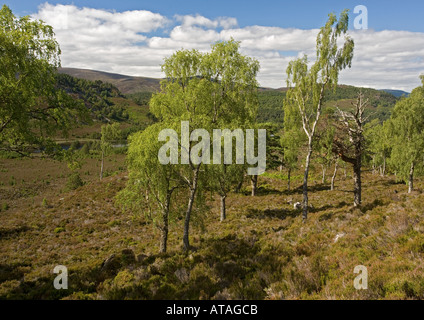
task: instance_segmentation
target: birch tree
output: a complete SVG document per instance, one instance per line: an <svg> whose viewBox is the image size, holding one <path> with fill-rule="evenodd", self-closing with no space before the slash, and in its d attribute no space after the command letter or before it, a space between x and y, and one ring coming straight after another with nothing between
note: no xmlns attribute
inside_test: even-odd
<svg viewBox="0 0 424 320"><path fill-rule="evenodd" d="M326 172L329 167L335 162L335 157L333 153L332 146L334 138L335 133L335 129L330 120L330 115L327 115L327 118L322 122L323 126L322 127L317 134L317 145L316 149L317 161L322 167L322 184L326 184Z"/></svg>
<svg viewBox="0 0 424 320"><path fill-rule="evenodd" d="M211 52L203 56L201 67L203 79L211 79L207 83L211 98L211 105L212 112L211 125L213 129L230 129L234 138L229 139L223 136L220 143L221 151L225 151L225 145L233 142L240 143L241 134L235 134L237 130L252 129L257 115L258 103L257 90L258 84L256 77L259 70L259 64L257 60L243 55L239 52L240 43L233 40L225 42L219 42L213 45ZM245 170L243 158L246 156L236 152L235 144L233 144L232 159L227 160L223 157L216 168L217 163L214 159L209 180L214 185L221 199L221 222L226 218L226 199L228 191L241 180ZM255 181L257 186L257 176L253 176ZM245 150L242 146L236 145L241 149Z"/></svg>
<svg viewBox="0 0 424 320"><path fill-rule="evenodd" d="M304 134L302 134L301 124L302 124L300 116L296 106L292 104L284 104L284 125L283 134L281 138L281 144L283 148L283 155L284 165L287 170L287 190L290 191L291 189L291 175L293 170L297 169L298 165L299 152L304 144L305 143Z"/></svg>
<svg viewBox="0 0 424 320"><path fill-rule="evenodd" d="M145 218L153 222L160 232L160 252L167 252L167 246L169 227L169 222L171 217L176 217L180 211L176 199L180 190L183 186L182 182L177 172L177 167L172 164L164 165L159 162L158 155L160 149L163 143L157 140L161 130L169 128L170 124L159 123L148 127L144 131L136 133L129 138L129 144L127 161L129 174L129 180L124 190L119 193L118 201L125 209L144 214Z"/></svg>
<svg viewBox="0 0 424 320"><path fill-rule="evenodd" d="M395 105L390 122L390 128L392 139L391 163L398 173L401 178L408 182L408 192L411 193L414 188L414 176L422 171L423 167L424 154L424 76L421 76L423 85L414 89L409 97L401 100Z"/></svg>
<svg viewBox="0 0 424 320"><path fill-rule="evenodd" d="M101 165L100 172L100 180L102 180L104 172L104 160L106 155L111 151L112 147L112 144L115 140L115 142L119 140L121 136L121 132L119 128L120 127L119 123L116 123L112 124L103 125L101 128L100 154Z"/></svg>
<svg viewBox="0 0 424 320"><path fill-rule="evenodd" d="M27 16L19 18L14 15L8 6L3 5L0 12L0 150L13 151L26 155L32 146L46 152L55 152L60 149L52 138L57 132L66 133L76 123L80 121L89 121L89 113L84 104L74 99L64 91L56 88L56 71L60 64L60 50L59 45L54 36L53 28L39 20L34 20Z"/></svg>
<svg viewBox="0 0 424 320"><path fill-rule="evenodd" d="M213 45L210 53L201 53L196 50L181 50L166 59L161 69L167 77L161 83L161 92L154 94L151 100L151 111L159 120L172 123L184 121L188 122L190 127L185 130L181 130L181 143L179 147L181 158L179 173L189 191L189 196L184 223L183 242L184 250L190 250L189 233L190 221L196 197L201 196L197 193L204 191L199 186L201 175L208 171L201 171L202 165L210 165L209 161L204 164L200 161L194 160L203 157L207 160L211 157L198 150L193 152L192 147L199 142L200 137L183 137L183 131L188 135L189 129L203 129L210 133L215 129L225 129L231 123L231 127L244 128L256 118L257 102L256 92L257 88L256 75L259 69L259 64L256 60L239 54L239 43L233 40L225 42L219 42ZM227 174L228 170L222 170L216 184ZM225 200L220 202L225 206ZM207 141L209 146L212 141ZM222 192L221 197L226 197Z"/></svg>
<svg viewBox="0 0 424 320"><path fill-rule="evenodd" d="M287 85L290 89L287 93L287 105L294 104L297 108L300 114L302 121L302 127L307 137L308 142L307 147L303 185L303 220L307 220L308 210L308 184L309 170L313 146L316 127L321 115L324 99L325 89L328 87L336 87L340 71L350 66L353 58L354 42L347 34L348 28L348 10L344 10L338 19L334 14L330 14L327 23L321 28L316 41L316 59L311 68L308 67L309 62L307 57L300 58L289 63L287 70ZM340 49L337 42L341 36L344 36L344 43Z"/></svg>
<svg viewBox="0 0 424 320"><path fill-rule="evenodd" d="M367 146L368 151L372 158L372 163L373 173L375 173L379 167L380 175L384 177L385 176L388 159L390 156L392 148L392 143L390 135L389 126L390 121L386 121L381 124L378 119L374 119L369 123L365 127L365 132L366 140L368 141Z"/></svg>

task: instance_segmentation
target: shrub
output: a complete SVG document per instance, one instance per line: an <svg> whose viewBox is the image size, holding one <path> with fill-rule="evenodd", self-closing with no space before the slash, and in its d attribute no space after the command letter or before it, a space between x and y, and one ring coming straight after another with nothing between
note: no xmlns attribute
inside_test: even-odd
<svg viewBox="0 0 424 320"><path fill-rule="evenodd" d="M69 190L74 190L84 185L84 183L81 178L78 172L73 172L68 178L66 185L66 189Z"/></svg>
<svg viewBox="0 0 424 320"><path fill-rule="evenodd" d="M84 144L80 151L83 155L89 155L90 151L88 144Z"/></svg>
<svg viewBox="0 0 424 320"><path fill-rule="evenodd" d="M78 141L73 141L70 146L70 150L76 150L80 149L81 145L81 143L77 140Z"/></svg>
<svg viewBox="0 0 424 320"><path fill-rule="evenodd" d="M9 185L11 186L15 186L16 184L16 180L14 176L12 176L9 181Z"/></svg>
<svg viewBox="0 0 424 320"><path fill-rule="evenodd" d="M65 231L65 228L62 227L58 227L54 229L54 233L60 233Z"/></svg>

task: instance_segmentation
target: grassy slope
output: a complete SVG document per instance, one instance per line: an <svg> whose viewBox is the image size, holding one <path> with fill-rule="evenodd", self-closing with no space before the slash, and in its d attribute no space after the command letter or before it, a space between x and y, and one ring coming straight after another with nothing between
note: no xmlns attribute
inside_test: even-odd
<svg viewBox="0 0 424 320"><path fill-rule="evenodd" d="M205 298L271 299L286 298L292 299L335 298L424 298L423 261L424 245L422 213L424 197L420 191L407 196L405 186L395 184L393 178L381 178L367 174L364 178L364 208L360 211L352 208L352 179L340 181L334 193L313 182L310 199L314 209L307 224L302 224L299 215L287 201L301 201L301 191L286 192L284 179L276 175L261 178L261 193L257 198L232 193L228 200L228 221L219 223L218 201L210 200L211 209L204 216L204 228L192 226L192 243L197 249L189 255L181 253L182 221L177 219L171 226L168 255L158 255L158 231L142 217L121 211L115 204L114 197L126 183L125 172L98 182L99 161L90 158L79 172L88 185L69 193L63 190L68 170L65 164L37 159L14 160L0 159L0 166L0 277L0 298L160 298L194 299ZM147 106L141 107L122 97L111 98L114 104L124 106L130 115L130 123L149 123ZM58 291L52 287L54 265L67 265L70 272L70 290ZM353 287L353 267L360 264L367 266L370 275L369 290L358 292ZM83 139L100 130L100 122L90 126L77 128L71 132L71 139ZM124 166L124 156L117 156L106 163L106 169L115 172ZM102 267L102 262L115 253L111 266ZM133 250L137 259L126 253L126 249ZM422 190L424 184L420 180L416 186ZM45 197L47 204L41 204Z"/></svg>
<svg viewBox="0 0 424 320"><path fill-rule="evenodd" d="M0 298L46 298L98 299L102 298L175 299L313 299L317 298L334 299L424 298L423 260L424 244L422 212L424 208L423 181L418 181L417 186L420 191L407 196L405 186L396 184L392 177L382 178L366 173L364 177L364 206L362 211L352 208L351 178L337 182L337 190L332 192L326 187L312 182L310 201L314 207L307 223L302 224L299 212L286 202L301 200L301 191L286 192L284 177L275 174L260 178L261 189L258 198L240 194L232 194L228 200L228 221L219 223L218 200L210 200L211 209L204 216L204 229L193 226L191 242L196 249L188 255L181 252L182 221L178 220L171 225L168 254L158 255L158 231L142 217L121 210L114 205L114 197L127 181L124 173L100 181L95 181L73 192L61 193L49 198L47 207L36 203L24 209L25 196L21 204L0 214L0 247ZM69 291L58 291L53 288L53 267L59 264L66 265L70 270ZM355 265L367 265L369 274L369 290L356 291L353 287ZM102 262L115 253L110 263L102 267Z"/></svg>

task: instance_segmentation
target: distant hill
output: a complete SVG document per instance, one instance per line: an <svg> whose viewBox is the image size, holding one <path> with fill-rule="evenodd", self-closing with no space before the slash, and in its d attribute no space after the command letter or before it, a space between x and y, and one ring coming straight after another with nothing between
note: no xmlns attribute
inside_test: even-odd
<svg viewBox="0 0 424 320"><path fill-rule="evenodd" d="M78 78L93 81L100 80L100 81L109 83L113 85L119 89L123 94L128 94L138 92L154 92L160 89L160 79L144 77L136 77L117 74L93 70L86 69L68 68L59 68L58 71L61 74L66 74Z"/></svg>
<svg viewBox="0 0 424 320"><path fill-rule="evenodd" d="M407 97L411 94L410 93L400 90L383 89L379 90L382 91L383 91L391 94L395 96L396 97L400 97L404 96Z"/></svg>
<svg viewBox="0 0 424 320"><path fill-rule="evenodd" d="M94 81L75 77L64 73L58 73L56 76L57 86L76 99L82 101L90 112L92 120L94 120L94 124L87 126L82 130L75 128L79 136L83 136L82 131L87 139L91 133L98 133L99 129L98 123L121 122L121 127L126 129L128 134L131 130L136 131L147 126L152 122L152 118L149 112L148 101L151 96L152 92L144 92L144 95L140 96L141 93L124 95L119 90L116 86L108 82L104 82L98 79ZM138 95L133 98L128 96Z"/></svg>
<svg viewBox="0 0 424 320"><path fill-rule="evenodd" d="M362 91L365 96L369 101L366 113L371 115L370 120L377 118L383 121L389 118L392 110L399 98L389 92L368 88L361 88L345 85L339 85L335 91L331 90L327 90L325 96L325 102L324 106L333 108L338 107L344 110L352 108L352 103L356 102L357 96L359 91ZM273 122L282 123L283 121L284 115L282 106L284 105L287 88L272 89L260 88L259 93L259 103L258 122Z"/></svg>
<svg viewBox="0 0 424 320"><path fill-rule="evenodd" d="M92 119L100 121L107 122L111 120L118 121L128 121L129 116L123 107L118 107L112 102L112 98L124 97L115 86L110 83L104 82L98 80L94 81L74 77L68 74L60 73L56 75L57 87L83 102L87 108L91 111Z"/></svg>
<svg viewBox="0 0 424 320"><path fill-rule="evenodd" d="M73 77L93 81L100 81L111 84L118 89L123 94L139 106L148 105L152 93L160 90L160 79L141 77L136 77L99 71L86 69L64 68L60 68L59 73L69 75ZM353 102L354 102L360 89L369 100L369 105L368 112L372 112L373 116L370 118L378 118L382 121L390 117L391 111L397 100L403 95L409 95L409 93L399 90L379 90L368 88L360 88L347 85L339 85L336 91L330 90L326 92L325 106L332 107L337 106L343 109L350 108ZM283 119L283 112L282 107L286 93L288 88L283 87L276 89L261 87L259 89L259 105L258 122L273 122L282 123Z"/></svg>

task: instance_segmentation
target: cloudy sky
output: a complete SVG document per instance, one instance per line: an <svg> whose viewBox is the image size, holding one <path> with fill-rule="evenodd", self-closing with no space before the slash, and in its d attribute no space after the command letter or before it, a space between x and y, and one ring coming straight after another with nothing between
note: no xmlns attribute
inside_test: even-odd
<svg viewBox="0 0 424 320"><path fill-rule="evenodd" d="M212 43L233 38L241 42L242 53L259 59L261 67L258 79L261 85L275 88L285 86L287 64L290 60L307 54L313 61L316 36L320 27L324 24L330 11L338 14L345 8L351 9L350 19L351 25L349 33L355 40L355 57L351 69L342 71L340 83L383 89L397 89L409 91L420 84L419 75L424 73L424 1L346 1L309 1L305 0L279 1L266 0L248 1L224 0L134 1L127 0L115 1L21 1L3 1L18 15L31 15L53 26L62 50L62 66L92 69L137 76L162 77L160 69L163 58L182 48L208 51ZM356 5L365 5L368 12L368 30L357 30L353 27L355 19L359 21L359 14L353 13Z"/></svg>

